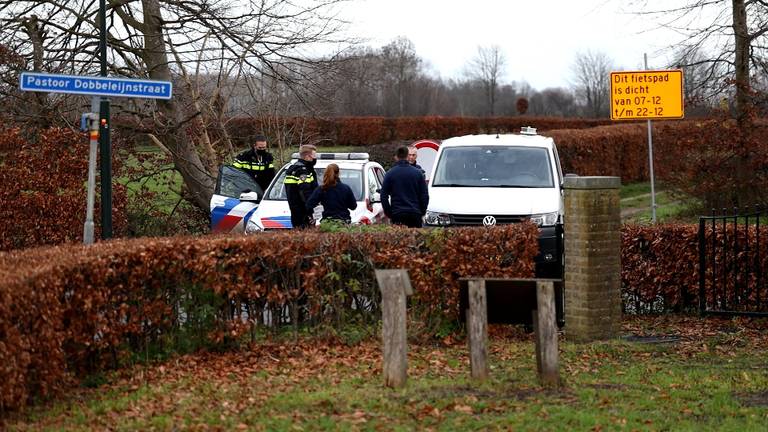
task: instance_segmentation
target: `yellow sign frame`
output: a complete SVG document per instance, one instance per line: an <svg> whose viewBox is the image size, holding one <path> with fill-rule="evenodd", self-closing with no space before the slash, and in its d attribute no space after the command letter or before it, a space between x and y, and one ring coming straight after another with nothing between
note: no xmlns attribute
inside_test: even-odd
<svg viewBox="0 0 768 432"><path fill-rule="evenodd" d="M683 71L679 69L670 70L650 70L610 72L610 120L631 120L680 119L684 118Z"/></svg>

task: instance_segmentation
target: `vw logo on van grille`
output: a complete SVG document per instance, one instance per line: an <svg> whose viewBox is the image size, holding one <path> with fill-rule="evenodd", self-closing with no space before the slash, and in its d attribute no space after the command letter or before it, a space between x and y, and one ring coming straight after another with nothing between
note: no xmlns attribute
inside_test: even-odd
<svg viewBox="0 0 768 432"><path fill-rule="evenodd" d="M494 226L496 223L496 218L493 216L488 215L490 216L485 216L483 219L483 225L487 227L492 226Z"/></svg>

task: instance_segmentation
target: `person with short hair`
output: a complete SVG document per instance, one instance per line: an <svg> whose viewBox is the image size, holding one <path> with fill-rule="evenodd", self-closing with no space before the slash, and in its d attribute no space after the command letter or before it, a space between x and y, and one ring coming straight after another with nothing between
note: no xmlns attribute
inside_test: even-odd
<svg viewBox="0 0 768 432"><path fill-rule="evenodd" d="M299 159L287 169L284 182L288 203L291 213L291 222L294 229L301 229L310 227L312 223L312 212L307 209L307 201L318 185L317 176L314 168L317 158L316 147L312 145L302 145L299 150Z"/></svg>
<svg viewBox="0 0 768 432"><path fill-rule="evenodd" d="M383 208L385 213L390 219L393 224L403 225L414 228L421 228L423 223L422 217L426 214L429 199L426 182L420 171L413 168L407 160L409 151L407 147L401 145L396 152L396 163L385 175L380 194Z"/></svg>
<svg viewBox="0 0 768 432"><path fill-rule="evenodd" d="M424 169L417 163L417 149L413 144L408 147L408 155L407 159L410 165L415 168L419 170L426 181L426 173Z"/></svg>
<svg viewBox="0 0 768 432"><path fill-rule="evenodd" d="M250 149L239 154L235 159L233 166L246 172L251 175L259 186L265 190L275 176L274 159L273 155L267 151L267 138L263 135L256 135Z"/></svg>
<svg viewBox="0 0 768 432"><path fill-rule="evenodd" d="M335 220L349 224L351 221L351 215L350 210L357 209L357 202L353 193L350 187L342 182L339 176L340 170L337 164L329 164L324 171L322 186L316 189L309 198L306 205L308 212L313 212L314 208L319 204L323 205L322 221L331 221Z"/></svg>

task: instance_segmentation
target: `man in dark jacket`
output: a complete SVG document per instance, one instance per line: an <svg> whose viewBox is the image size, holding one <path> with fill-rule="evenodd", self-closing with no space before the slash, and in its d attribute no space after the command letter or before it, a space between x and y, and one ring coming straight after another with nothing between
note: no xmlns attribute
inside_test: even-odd
<svg viewBox="0 0 768 432"><path fill-rule="evenodd" d="M275 175L274 160L273 155L267 151L267 139L262 135L257 135L254 139L254 144L252 144L251 149L239 154L234 161L233 166L250 174L264 191L266 190L269 184Z"/></svg>
<svg viewBox="0 0 768 432"><path fill-rule="evenodd" d="M317 156L316 151L316 147L312 145L302 145L299 150L299 160L292 165L287 169L284 182L288 203L291 213L291 221L294 229L306 228L311 225L312 213L307 208L307 201L311 195L318 186L317 176L314 168Z"/></svg>
<svg viewBox="0 0 768 432"><path fill-rule="evenodd" d="M396 150L396 163L385 175L380 194L384 211L393 223L415 228L422 228L422 218L426 213L429 200L426 182L421 171L413 168L408 161L408 147L402 146Z"/></svg>

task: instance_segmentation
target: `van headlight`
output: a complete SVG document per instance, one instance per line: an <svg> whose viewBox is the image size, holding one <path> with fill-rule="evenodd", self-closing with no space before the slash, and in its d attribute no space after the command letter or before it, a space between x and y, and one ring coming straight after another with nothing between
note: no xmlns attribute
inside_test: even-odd
<svg viewBox="0 0 768 432"><path fill-rule="evenodd" d="M554 212L550 213L536 215L532 215L530 218L531 221L535 223L539 226L552 226L557 224L559 216L559 212Z"/></svg>
<svg viewBox="0 0 768 432"><path fill-rule="evenodd" d="M252 234L263 231L263 228L260 226L255 222L255 218L252 218L248 220L248 221L245 228L245 234Z"/></svg>
<svg viewBox="0 0 768 432"><path fill-rule="evenodd" d="M425 222L427 225L442 226L446 226L451 224L450 220L450 216L448 214L429 211L427 211L425 217Z"/></svg>

